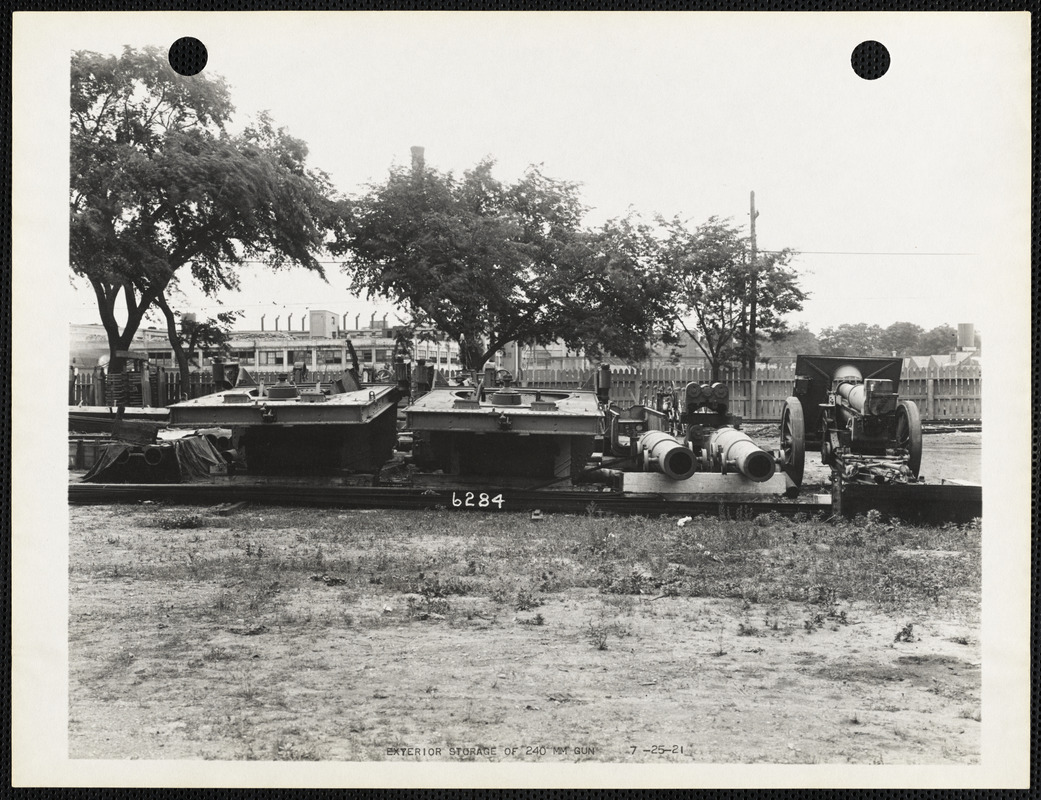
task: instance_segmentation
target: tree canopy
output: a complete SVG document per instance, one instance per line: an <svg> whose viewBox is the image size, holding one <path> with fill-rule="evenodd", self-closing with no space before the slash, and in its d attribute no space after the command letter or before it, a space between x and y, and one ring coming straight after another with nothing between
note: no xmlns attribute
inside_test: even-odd
<svg viewBox="0 0 1041 800"><path fill-rule="evenodd" d="M748 341L747 328L750 293L751 257L749 239L728 220L714 217L693 229L677 218L660 221L665 233L659 256L663 270L672 286L670 308L672 322L694 342L708 360L713 378L717 380L724 365L738 361L759 343ZM760 253L757 258L757 330L758 336L775 338L787 332L785 315L800 310L807 295L800 289L797 273L788 265L794 251L786 250L780 252Z"/></svg>
<svg viewBox="0 0 1041 800"><path fill-rule="evenodd" d="M834 356L851 355L861 355L868 356L881 354L880 341L884 330L878 324L856 323L843 323L836 327L827 327L822 329L818 337L822 355Z"/></svg>
<svg viewBox="0 0 1041 800"><path fill-rule="evenodd" d="M313 254L322 246L329 219L331 191L327 176L306 166L307 147L263 115L239 135L226 130L234 110L223 78L179 75L171 69L162 49L148 47L138 50L127 47L119 57L80 50L73 54L71 68L70 264L74 273L87 279L94 290L110 346L110 371L121 372L124 361L116 352L128 349L146 312L167 297L184 268L207 295L239 286L235 266L261 258L274 268L296 265L324 274Z"/></svg>
<svg viewBox="0 0 1041 800"><path fill-rule="evenodd" d="M914 323L901 321L894 323L883 329L878 342L878 346L883 355L890 355L894 353L899 356L922 355L930 354L921 352L920 342L923 331L922 327Z"/></svg>
<svg viewBox="0 0 1041 800"><path fill-rule="evenodd" d="M819 355L821 350L817 335L803 323L788 330L761 344L760 349L760 359L764 361L791 359L798 355Z"/></svg>
<svg viewBox="0 0 1041 800"><path fill-rule="evenodd" d="M926 332L917 324L899 320L884 328L876 324L858 323L845 323L835 327L824 328L819 335L821 353L825 355L876 356L891 356L895 353L896 357L922 356L948 353L954 350L957 344L957 332L950 325L940 325Z"/></svg>
<svg viewBox="0 0 1041 800"><path fill-rule="evenodd" d="M956 349L958 339L957 332L951 325L940 325L922 334L919 344L920 355L934 355L950 353Z"/></svg>
<svg viewBox="0 0 1041 800"><path fill-rule="evenodd" d="M342 223L330 251L343 257L355 289L390 299L408 310L416 324L434 326L457 341L464 369L480 369L495 352L509 343L544 344L559 340L593 355L603 352L635 359L646 354L652 324L656 283L641 267L640 236L623 222L610 223L595 231L582 227L584 209L575 183L550 178L533 165L514 183L503 182L493 175L494 162L485 159L460 177L429 168L418 158L410 169L392 168L386 182L371 187L367 194L343 206Z"/></svg>

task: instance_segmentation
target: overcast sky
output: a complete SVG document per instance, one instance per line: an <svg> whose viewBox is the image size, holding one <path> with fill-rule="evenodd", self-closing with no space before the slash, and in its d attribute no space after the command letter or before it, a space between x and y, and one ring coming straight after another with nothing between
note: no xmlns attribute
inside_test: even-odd
<svg viewBox="0 0 1041 800"><path fill-rule="evenodd" d="M312 164L329 173L340 192L355 193L384 178L391 163L408 164L410 145L423 145L429 166L461 172L487 155L496 158L500 177L513 179L530 163L542 163L547 175L580 182L591 225L634 210L680 216L698 225L714 214L747 225L750 190L756 191L759 248L801 250L794 263L812 297L792 322L804 321L814 330L848 321L887 324L904 319L924 326L979 321L979 298L996 277L1015 268L1001 248L1025 229L1011 197L1021 187L1029 117L1022 86L1029 60L1012 45L1029 43L1000 20L981 26L981 15L771 14L351 14L333 15L197 15L178 29L137 16L134 24L85 27L75 47L117 53L124 44L168 46L179 35L197 36L210 50L207 71L225 76L241 117L269 109L276 122L309 144ZM241 327L256 328L263 312L270 328L275 316L317 308L366 317L391 308L351 299L345 278L331 265L328 284L300 270L275 276L256 269L239 295L223 295L224 307L246 311ZM885 43L893 58L889 73L874 82L860 79L849 66L854 46L870 38ZM97 321L92 292L74 292L71 320ZM218 304L189 289L180 305L213 314Z"/></svg>

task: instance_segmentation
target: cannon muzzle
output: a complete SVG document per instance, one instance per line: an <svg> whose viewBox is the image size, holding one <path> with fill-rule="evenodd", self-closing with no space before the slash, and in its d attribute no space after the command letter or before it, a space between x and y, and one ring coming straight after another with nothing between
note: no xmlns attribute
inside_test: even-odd
<svg viewBox="0 0 1041 800"><path fill-rule="evenodd" d="M707 384L700 384L696 382L687 383L684 391L688 407L692 409L703 406L725 404L729 401L729 390L725 383L718 382Z"/></svg>
<svg viewBox="0 0 1041 800"><path fill-rule="evenodd" d="M645 467L663 473L674 480L686 480L694 474L696 467L695 457L692 451L676 438L661 431L648 431L639 438L638 447L643 456Z"/></svg>
<svg viewBox="0 0 1041 800"><path fill-rule="evenodd" d="M769 480L775 472L775 463L772 455L758 446L747 434L734 428L724 427L713 432L706 443L710 453L715 454L719 452L723 465L731 465L747 478L753 481L762 482Z"/></svg>
<svg viewBox="0 0 1041 800"><path fill-rule="evenodd" d="M867 416L882 416L896 412L897 396L893 389L893 381L882 379L869 379L861 383L840 382L835 390L855 412Z"/></svg>

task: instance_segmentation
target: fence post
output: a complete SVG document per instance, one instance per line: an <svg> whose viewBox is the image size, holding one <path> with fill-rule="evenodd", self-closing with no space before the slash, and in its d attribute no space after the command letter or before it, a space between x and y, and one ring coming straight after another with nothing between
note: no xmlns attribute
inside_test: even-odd
<svg viewBox="0 0 1041 800"><path fill-rule="evenodd" d="M758 399L758 369L754 367L749 371L749 415L750 419L756 420L760 418L759 414Z"/></svg>
<svg viewBox="0 0 1041 800"><path fill-rule="evenodd" d="M925 420L933 420L935 417L935 379L929 376L927 371L926 384L926 412L924 416Z"/></svg>
<svg viewBox="0 0 1041 800"><path fill-rule="evenodd" d="M167 378L166 369L160 365L157 370L157 390L156 407L164 407L168 405Z"/></svg>

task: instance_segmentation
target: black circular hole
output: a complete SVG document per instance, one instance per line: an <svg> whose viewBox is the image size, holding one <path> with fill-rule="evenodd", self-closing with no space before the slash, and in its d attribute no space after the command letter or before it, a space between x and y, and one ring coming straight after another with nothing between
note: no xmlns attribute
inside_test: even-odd
<svg viewBox="0 0 1041 800"><path fill-rule="evenodd" d="M851 66L858 76L866 80L874 80L879 78L887 72L891 63L889 51L882 43L872 40L861 42L853 51L851 58Z"/></svg>
<svg viewBox="0 0 1041 800"><path fill-rule="evenodd" d="M169 61L172 68L181 75L192 76L201 72L206 66L208 59L207 49L202 42L193 37L182 37L175 41L169 50Z"/></svg>

